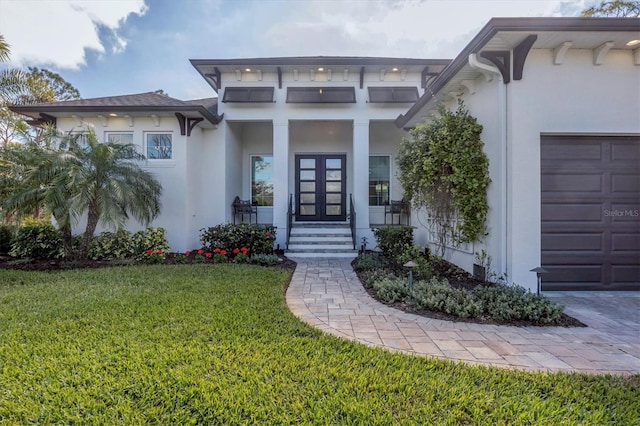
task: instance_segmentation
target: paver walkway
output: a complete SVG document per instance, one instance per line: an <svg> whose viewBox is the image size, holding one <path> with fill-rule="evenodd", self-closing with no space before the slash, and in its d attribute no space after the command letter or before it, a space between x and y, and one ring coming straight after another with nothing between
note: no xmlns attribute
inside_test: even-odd
<svg viewBox="0 0 640 426"><path fill-rule="evenodd" d="M520 327L476 324L432 319L402 312L378 302L368 295L350 265L350 259L294 259L298 264L286 295L287 304L293 313L307 323L328 333L371 345L412 354L464 361L470 363L530 370L561 371L591 373L640 374L640 295L632 293L614 295L610 293L599 299L600 311L589 306L588 297L575 293L559 293L555 295L562 304L567 303L567 313L588 324L587 328L540 327ZM620 318L607 319L606 313L619 312L616 300L624 300L626 308Z"/></svg>

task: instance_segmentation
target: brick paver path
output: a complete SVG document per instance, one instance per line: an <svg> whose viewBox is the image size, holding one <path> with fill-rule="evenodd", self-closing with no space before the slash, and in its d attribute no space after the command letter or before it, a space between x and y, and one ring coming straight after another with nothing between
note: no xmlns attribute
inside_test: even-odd
<svg viewBox="0 0 640 426"><path fill-rule="evenodd" d="M293 313L307 323L328 333L370 345L407 353L464 361L469 363L532 370L559 371L593 373L631 374L640 373L640 297L633 297L630 318L626 317L624 323L614 324L589 310L586 303L568 312L590 326L586 328L539 327L520 327L476 324L432 319L405 313L377 302L368 295L350 265L350 259L294 259L298 264L286 295L287 304Z"/></svg>

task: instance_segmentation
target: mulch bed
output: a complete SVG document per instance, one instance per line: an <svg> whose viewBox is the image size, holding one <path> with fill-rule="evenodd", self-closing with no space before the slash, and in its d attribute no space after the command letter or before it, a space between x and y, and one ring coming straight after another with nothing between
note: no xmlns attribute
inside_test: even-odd
<svg viewBox="0 0 640 426"><path fill-rule="evenodd" d="M497 321L488 317L466 318L461 318L442 312L426 310L417 310L414 307L403 302L391 303L387 303L379 298L376 291L372 288L365 288L368 294L381 303L405 312L430 318L458 322L500 325L506 325L523 327L530 326L535 326L584 327L588 327L584 323L564 313L558 322L553 324L536 323L529 321L509 321L511 322ZM452 287L472 290L478 286L493 286L497 284L476 279L466 271L451 263L441 259L440 262L436 263L434 273L439 276L446 278ZM362 277L357 273L361 282L364 282Z"/></svg>

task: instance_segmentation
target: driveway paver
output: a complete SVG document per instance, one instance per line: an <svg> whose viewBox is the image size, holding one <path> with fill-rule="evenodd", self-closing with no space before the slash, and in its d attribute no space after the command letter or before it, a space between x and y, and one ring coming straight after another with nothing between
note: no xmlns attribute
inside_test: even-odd
<svg viewBox="0 0 640 426"><path fill-rule="evenodd" d="M450 359L475 364L540 371L559 371L598 374L640 374L640 292L553 292L546 295L567 306L566 312L589 326L584 328L542 327L520 327L478 324L431 319L403 312L378 302L369 296L350 265L350 259L313 258L295 259L297 266L286 295L287 304L293 313L307 323L330 334L360 342L364 344L416 355Z"/></svg>

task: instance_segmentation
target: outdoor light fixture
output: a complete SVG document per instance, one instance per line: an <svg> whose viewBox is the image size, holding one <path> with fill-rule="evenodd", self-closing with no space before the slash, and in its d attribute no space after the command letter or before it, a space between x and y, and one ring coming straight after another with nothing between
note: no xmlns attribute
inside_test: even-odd
<svg viewBox="0 0 640 426"><path fill-rule="evenodd" d="M395 66L392 70L393 72L397 72L399 69L396 67Z"/></svg>
<svg viewBox="0 0 640 426"><path fill-rule="evenodd" d="M251 69L249 68L245 68L245 72L251 72Z"/></svg>
<svg viewBox="0 0 640 426"><path fill-rule="evenodd" d="M117 117L118 115L115 113L109 113L109 116L113 117Z"/></svg>
<svg viewBox="0 0 640 426"><path fill-rule="evenodd" d="M409 285L410 293L413 297L413 268L419 265L413 261L409 261L403 265L404 267L408 268L409 272Z"/></svg>
<svg viewBox="0 0 640 426"><path fill-rule="evenodd" d="M636 40L632 40L626 43L626 45L630 47L638 45L640 45L640 39L634 39Z"/></svg>
<svg viewBox="0 0 640 426"><path fill-rule="evenodd" d="M380 268L381 264L381 256L383 252L382 249L377 246L376 247L372 249L372 251L376 256L376 268Z"/></svg>
<svg viewBox="0 0 640 426"><path fill-rule="evenodd" d="M316 70L318 70L320 72L324 71L324 68L320 67Z"/></svg>
<svg viewBox="0 0 640 426"><path fill-rule="evenodd" d="M540 295L541 287L541 275L549 272L541 267L537 267L530 270L531 272L535 272L537 277L537 295Z"/></svg>

